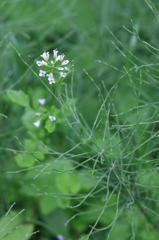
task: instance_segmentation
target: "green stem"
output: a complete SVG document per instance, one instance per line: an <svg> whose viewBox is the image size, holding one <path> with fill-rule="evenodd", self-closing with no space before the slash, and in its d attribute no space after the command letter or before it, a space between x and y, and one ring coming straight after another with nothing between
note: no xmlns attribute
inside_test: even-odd
<svg viewBox="0 0 159 240"><path fill-rule="evenodd" d="M53 93L51 101L51 107L54 103L54 97L56 90L56 84L52 84L52 91Z"/></svg>

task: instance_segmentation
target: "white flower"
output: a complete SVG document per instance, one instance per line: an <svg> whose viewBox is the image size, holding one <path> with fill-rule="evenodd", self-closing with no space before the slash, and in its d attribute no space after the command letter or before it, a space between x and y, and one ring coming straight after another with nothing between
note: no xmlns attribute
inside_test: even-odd
<svg viewBox="0 0 159 240"><path fill-rule="evenodd" d="M48 76L49 85L50 84L55 83L55 81L53 77L53 74L51 73L46 75Z"/></svg>
<svg viewBox="0 0 159 240"><path fill-rule="evenodd" d="M69 60L66 60L62 62L62 65L67 65L69 62Z"/></svg>
<svg viewBox="0 0 159 240"><path fill-rule="evenodd" d="M61 77L65 77L67 75L65 74L67 73L61 72L59 73Z"/></svg>
<svg viewBox="0 0 159 240"><path fill-rule="evenodd" d="M52 67L54 67L54 62L51 60Z"/></svg>
<svg viewBox="0 0 159 240"><path fill-rule="evenodd" d="M56 62L60 60L60 61L64 61L63 60L65 56L63 53L62 55L58 55L56 59Z"/></svg>
<svg viewBox="0 0 159 240"><path fill-rule="evenodd" d="M56 48L54 51L53 49L54 57L55 59L57 56L57 54L58 52Z"/></svg>
<svg viewBox="0 0 159 240"><path fill-rule="evenodd" d="M46 62L42 60L43 61L38 61L35 63L39 66L47 66L48 65L47 62Z"/></svg>
<svg viewBox="0 0 159 240"><path fill-rule="evenodd" d="M57 235L57 240L64 240L62 235Z"/></svg>
<svg viewBox="0 0 159 240"><path fill-rule="evenodd" d="M65 70L67 71L71 70L69 68L68 69L66 65Z"/></svg>
<svg viewBox="0 0 159 240"><path fill-rule="evenodd" d="M38 66L42 66L42 61L37 61L36 63Z"/></svg>
<svg viewBox="0 0 159 240"><path fill-rule="evenodd" d="M40 116L40 113L36 112L38 113L35 113L35 116Z"/></svg>
<svg viewBox="0 0 159 240"><path fill-rule="evenodd" d="M40 70L39 75L41 77L45 77L45 74L46 72L42 70Z"/></svg>
<svg viewBox="0 0 159 240"><path fill-rule="evenodd" d="M55 121L56 119L56 117L55 116L51 116L50 114L49 118L51 121Z"/></svg>
<svg viewBox="0 0 159 240"><path fill-rule="evenodd" d="M64 61L63 60L65 56L63 53L61 56L60 54L60 61Z"/></svg>
<svg viewBox="0 0 159 240"><path fill-rule="evenodd" d="M59 67L59 68L57 69L61 71L65 69L63 67Z"/></svg>
<svg viewBox="0 0 159 240"><path fill-rule="evenodd" d="M34 125L37 127L41 126L40 125L40 120L39 120L35 122L34 121Z"/></svg>
<svg viewBox="0 0 159 240"><path fill-rule="evenodd" d="M42 59L43 57L46 62L49 58L49 52L47 52L43 51L45 52L41 55Z"/></svg>
<svg viewBox="0 0 159 240"><path fill-rule="evenodd" d="M38 99L38 101L42 106L43 104L44 106L46 99Z"/></svg>
<svg viewBox="0 0 159 240"><path fill-rule="evenodd" d="M56 61L56 62L60 60L60 55L58 55L55 61Z"/></svg>
<svg viewBox="0 0 159 240"><path fill-rule="evenodd" d="M42 66L48 66L47 62L46 62L42 60Z"/></svg>

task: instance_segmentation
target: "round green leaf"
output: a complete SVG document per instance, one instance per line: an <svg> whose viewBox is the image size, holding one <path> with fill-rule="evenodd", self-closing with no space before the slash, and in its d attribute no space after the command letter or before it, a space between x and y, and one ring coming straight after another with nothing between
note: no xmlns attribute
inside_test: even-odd
<svg viewBox="0 0 159 240"><path fill-rule="evenodd" d="M11 90L9 89L7 92L8 97L12 100L10 101L12 101L20 105L21 106L25 107L29 107L29 99L28 95L27 95L23 92L20 90L21 91Z"/></svg>

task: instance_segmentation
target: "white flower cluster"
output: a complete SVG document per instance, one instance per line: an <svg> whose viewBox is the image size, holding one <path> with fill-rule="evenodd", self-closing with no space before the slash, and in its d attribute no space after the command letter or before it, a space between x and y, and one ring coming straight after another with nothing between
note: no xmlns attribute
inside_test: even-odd
<svg viewBox="0 0 159 240"><path fill-rule="evenodd" d="M44 99L38 99L38 102L42 105L44 105L46 100L47 99L42 98ZM49 118L51 122L56 121L56 117L51 115L49 115ZM41 126L40 125L40 120L36 120L38 121L34 122L34 125L37 127ZM35 113L36 116L40 116L42 114L39 113Z"/></svg>
<svg viewBox="0 0 159 240"><path fill-rule="evenodd" d="M53 49L53 60L49 61L50 54L49 53L44 51L44 53L40 56L45 60L39 61L36 62L36 63L39 67L43 67L47 70L45 71L40 69L39 75L40 77L44 77L47 76L48 78L49 84L55 83L54 74L54 73L58 73L60 77L66 77L67 73L70 69L67 66L69 62L69 60L64 60L65 55L64 54L60 55L57 55L58 52L56 48L54 51Z"/></svg>

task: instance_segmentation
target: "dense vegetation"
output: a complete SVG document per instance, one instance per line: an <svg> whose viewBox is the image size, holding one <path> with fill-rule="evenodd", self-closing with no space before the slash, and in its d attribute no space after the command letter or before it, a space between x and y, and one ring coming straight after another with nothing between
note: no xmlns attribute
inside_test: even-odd
<svg viewBox="0 0 159 240"><path fill-rule="evenodd" d="M0 239L8 240L49 240L54 239L65 240L88 239L92 240L137 239L147 239L156 240L159 236L159 175L158 171L159 149L159 77L158 73L159 45L159 5L159 1L117 0L112 1L98 0L63 0L59 1L49 0L1 0L0 6L0 110ZM49 66L57 70L55 83L48 82L45 76L38 76L41 65L42 55L45 51L50 53L50 59L56 63ZM57 72L64 68L57 66L55 48L69 60L69 64L64 73ZM60 60L64 66L67 63Z"/></svg>

